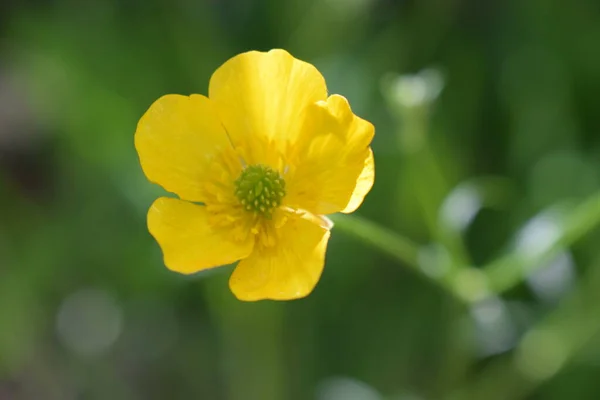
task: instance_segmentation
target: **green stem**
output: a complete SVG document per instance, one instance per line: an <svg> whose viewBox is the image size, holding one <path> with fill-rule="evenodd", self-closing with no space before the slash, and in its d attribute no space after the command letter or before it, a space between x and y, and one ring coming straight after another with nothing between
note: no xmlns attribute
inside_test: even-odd
<svg viewBox="0 0 600 400"><path fill-rule="evenodd" d="M275 400L287 398L286 388L287 376L284 354L284 336L283 332L284 314L284 304L280 302L263 302L249 303L237 301L232 294L221 289L227 285L225 273L223 276L216 276L206 281L207 302L219 334L221 373L227 390L226 399L231 400ZM214 284L214 280L222 280L220 284Z"/></svg>
<svg viewBox="0 0 600 400"><path fill-rule="evenodd" d="M375 223L361 217L341 214L337 214L330 217L334 223L334 229L338 229L352 236L390 256L402 264L406 265L437 286L459 301L464 302L468 302L468 300L452 286L451 274L442 275L435 277L427 273L419 267L419 246L410 240L394 232Z"/></svg>
<svg viewBox="0 0 600 400"><path fill-rule="evenodd" d="M483 271L492 293L502 293L520 284L528 274L553 259L559 252L568 247L589 233L600 224L600 192L574 208L566 217L561 225L562 233L552 246L533 257L525 257L521 254L511 253L494 261L476 272ZM420 272L418 259L419 253L419 245L378 224L357 216L350 216L341 214L331 216L336 228L357 238L369 245L392 257L401 263L412 267ZM465 301L471 301L457 291L457 287L449 277L435 279L428 275L424 274L431 281L444 287L453 294ZM481 297L475 297L471 300L476 300Z"/></svg>
<svg viewBox="0 0 600 400"><path fill-rule="evenodd" d="M414 268L418 267L418 257L419 249L417 245L410 240L401 236L394 232L377 224L361 217L337 214L330 216L335 225L333 229L338 229L359 239L370 246L374 247L404 264L409 265Z"/></svg>

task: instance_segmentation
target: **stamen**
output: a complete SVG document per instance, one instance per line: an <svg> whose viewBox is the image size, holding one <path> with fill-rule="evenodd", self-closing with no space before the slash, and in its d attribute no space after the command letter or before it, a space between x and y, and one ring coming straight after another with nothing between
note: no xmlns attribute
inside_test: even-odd
<svg viewBox="0 0 600 400"><path fill-rule="evenodd" d="M267 166L258 164L247 166L242 172L235 182L235 195L247 211L253 212L254 215L259 215L270 219L274 210L281 204L282 200L286 193L285 188L285 182L278 172Z"/></svg>

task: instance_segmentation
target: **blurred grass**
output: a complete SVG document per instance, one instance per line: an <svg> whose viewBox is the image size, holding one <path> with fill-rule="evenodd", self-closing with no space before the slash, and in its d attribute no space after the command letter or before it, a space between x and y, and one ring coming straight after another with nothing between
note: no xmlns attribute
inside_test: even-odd
<svg viewBox="0 0 600 400"><path fill-rule="evenodd" d="M597 399L600 352L596 302L600 208L600 99L600 9L594 0L558 4L541 0L504 2L359 0L295 1L87 1L3 2L0 11L0 399L163 399L167 398L268 399L540 399ZM145 181L132 142L137 120L153 100L166 93L206 93L211 72L241 50L281 47L314 64L325 74L330 92L347 96L357 114L375 123L376 184L356 216L336 216L325 272L313 295L303 300L287 303L242 303L235 301L225 286L231 266L187 278L166 271L159 249L145 229L145 211L161 190ZM441 91L431 86L431 71L439 72ZM111 339L111 323L118 335Z"/></svg>

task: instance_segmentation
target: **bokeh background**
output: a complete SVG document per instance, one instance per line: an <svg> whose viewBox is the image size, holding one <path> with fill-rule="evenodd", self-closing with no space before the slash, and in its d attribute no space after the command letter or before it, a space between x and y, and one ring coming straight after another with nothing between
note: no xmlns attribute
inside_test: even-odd
<svg viewBox="0 0 600 400"><path fill-rule="evenodd" d="M0 3L0 400L141 399L294 400L555 399L597 399L600 395L600 9L598 0L549 1L545 0L247 0L21 0ZM153 101L165 93L206 93L211 73L225 60L241 51L282 47L317 66L326 77L330 92L346 95L357 114L375 123L376 185L354 218L336 218L323 277L312 295L299 301L241 303L226 288L231 265L187 278L165 270L159 248L146 230L146 209L163 190L145 181L132 141L137 120Z"/></svg>

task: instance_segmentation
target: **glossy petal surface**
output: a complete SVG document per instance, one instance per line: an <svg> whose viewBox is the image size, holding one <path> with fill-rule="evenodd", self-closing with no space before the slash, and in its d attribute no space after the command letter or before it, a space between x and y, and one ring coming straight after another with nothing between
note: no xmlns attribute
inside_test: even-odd
<svg viewBox="0 0 600 400"><path fill-rule="evenodd" d="M211 165L220 154L228 149L231 145L214 109L207 97L196 95L189 96L173 95L166 95L154 102L138 123L135 138L135 143L143 170L149 180L176 194L185 200L196 201L205 201L204 185L211 177Z"/></svg>
<svg viewBox="0 0 600 400"><path fill-rule="evenodd" d="M280 158L285 152L289 144L297 142L305 117L307 107L318 101L326 99L327 91L324 79L315 67L308 63L296 59L284 50L272 50L268 52L252 51L235 56L223 64L211 77L209 88L209 97L216 107L220 117L234 145L243 148L247 163L252 164L264 163L276 168L280 167Z"/></svg>
<svg viewBox="0 0 600 400"><path fill-rule="evenodd" d="M338 95L333 95L325 102L319 102L309 109L310 118L305 121L301 140L290 154L292 169L287 178L289 191L285 202L289 207L307 210L315 214L329 214L342 211L350 212L357 208L372 186L374 177L374 164L371 150L369 146L374 134L374 128L372 124L354 115L346 99Z"/></svg>
<svg viewBox="0 0 600 400"><path fill-rule="evenodd" d="M252 252L254 243L252 236L242 241L235 241L227 230L213 229L209 221L209 214L205 207L176 199L163 197L155 200L148 213L148 227L150 232L158 242L162 250L165 264L169 269L181 273L188 274L214 267L229 264L248 256Z"/></svg>
<svg viewBox="0 0 600 400"><path fill-rule="evenodd" d="M304 297L311 292L320 278L324 265L326 247L330 232L308 220L299 218L294 218L285 223L278 231L277 243L271 247L257 247L252 255L240 262L230 278L230 288L239 300L252 301L264 299L287 300Z"/></svg>

